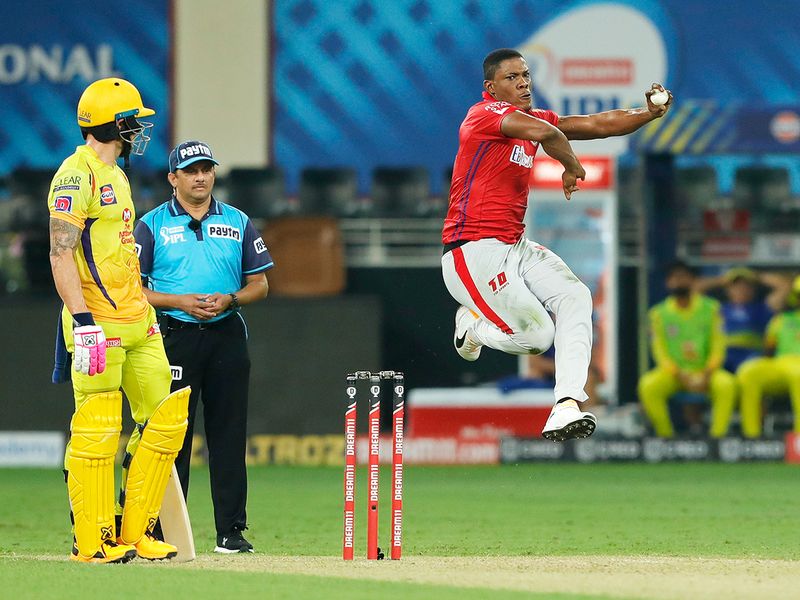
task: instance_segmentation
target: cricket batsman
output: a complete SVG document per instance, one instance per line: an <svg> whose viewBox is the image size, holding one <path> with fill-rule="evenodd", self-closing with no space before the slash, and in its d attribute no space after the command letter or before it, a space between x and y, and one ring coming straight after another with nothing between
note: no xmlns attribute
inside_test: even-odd
<svg viewBox="0 0 800 600"><path fill-rule="evenodd" d="M116 160L144 153L152 124L139 120L156 113L143 105L139 91L129 82L115 77L92 82L84 91L77 106L77 121L86 142L62 163L52 180L49 196L50 261L55 285L63 304L57 341L54 383L72 379L75 407L65 459L65 472L73 522L74 540L71 558L77 562L124 563L137 556L153 560L175 557L176 547L153 538L153 530L174 459L182 446L187 424L189 387L170 393L171 374L154 312L144 296L133 234L135 215L129 182ZM121 527L115 525L114 464L121 429L122 393L124 389L136 426L127 446L120 497Z"/></svg>

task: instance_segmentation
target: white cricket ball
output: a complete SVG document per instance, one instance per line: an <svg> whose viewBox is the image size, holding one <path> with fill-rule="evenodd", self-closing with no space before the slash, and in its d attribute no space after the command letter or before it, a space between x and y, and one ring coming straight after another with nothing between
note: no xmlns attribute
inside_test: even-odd
<svg viewBox="0 0 800 600"><path fill-rule="evenodd" d="M650 102L656 106L660 106L666 104L669 99L669 94L665 91L656 90L650 97Z"/></svg>

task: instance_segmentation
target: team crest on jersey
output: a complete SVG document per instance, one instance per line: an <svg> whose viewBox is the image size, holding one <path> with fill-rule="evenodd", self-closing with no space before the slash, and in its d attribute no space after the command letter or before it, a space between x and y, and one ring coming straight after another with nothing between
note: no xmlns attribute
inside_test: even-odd
<svg viewBox="0 0 800 600"><path fill-rule="evenodd" d="M131 220L132 216L131 210L130 209L126 207L122 212L122 217L123 221L127 223Z"/></svg>
<svg viewBox="0 0 800 600"><path fill-rule="evenodd" d="M54 211L59 212L71 212L72 202L72 196L57 196L54 201Z"/></svg>
<svg viewBox="0 0 800 600"><path fill-rule="evenodd" d="M100 203L102 206L106 206L114 204L117 204L117 199L114 192L112 184L105 184L100 187Z"/></svg>
<svg viewBox="0 0 800 600"><path fill-rule="evenodd" d="M240 229L227 225L210 225L208 228L208 235L212 238L224 238L239 241L241 238Z"/></svg>

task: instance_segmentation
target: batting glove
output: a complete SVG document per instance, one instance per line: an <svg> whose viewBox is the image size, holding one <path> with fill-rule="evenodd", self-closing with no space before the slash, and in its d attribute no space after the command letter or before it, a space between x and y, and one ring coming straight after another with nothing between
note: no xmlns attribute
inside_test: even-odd
<svg viewBox="0 0 800 600"><path fill-rule="evenodd" d="M73 331L74 343L73 366L75 371L91 376L105 372L106 363L106 339L102 327L95 324L90 313L73 314L74 324Z"/></svg>

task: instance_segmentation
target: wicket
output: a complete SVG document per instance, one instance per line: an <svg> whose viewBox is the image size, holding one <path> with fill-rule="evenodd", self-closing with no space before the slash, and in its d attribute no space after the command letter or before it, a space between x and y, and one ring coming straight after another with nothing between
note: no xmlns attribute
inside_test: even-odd
<svg viewBox="0 0 800 600"><path fill-rule="evenodd" d="M357 380L369 380L370 404L368 419L368 471L367 558L373 560L385 558L378 545L379 465L380 439L380 415L381 381L391 380L393 385L392 428L392 460L390 556L393 561L401 559L402 531L403 487L404 384L404 374L396 371L357 371L346 376L345 451L343 560L354 560L355 519L355 492L356 478Z"/></svg>

